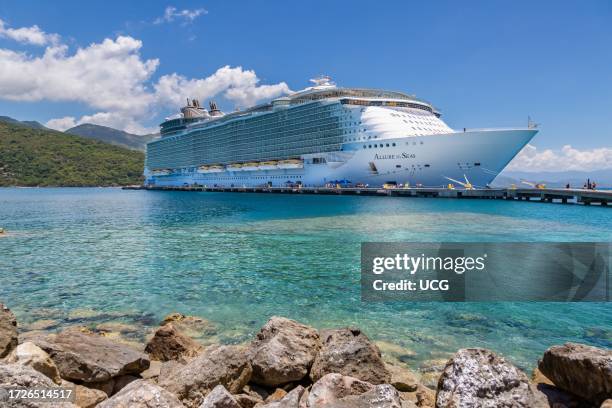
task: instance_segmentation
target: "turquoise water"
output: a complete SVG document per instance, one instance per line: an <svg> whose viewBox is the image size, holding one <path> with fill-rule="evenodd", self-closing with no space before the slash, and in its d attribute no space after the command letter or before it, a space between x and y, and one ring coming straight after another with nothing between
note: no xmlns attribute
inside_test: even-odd
<svg viewBox="0 0 612 408"><path fill-rule="evenodd" d="M144 330L155 326L163 316L174 311L205 317L215 323L219 331L210 340L231 343L247 341L270 315L284 315L321 328L352 325L361 327L371 338L396 343L415 352L407 361L416 369L426 360L443 358L460 347L481 346L500 352L525 369L530 369L548 346L572 340L605 347L612 347L612 308L611 304L511 303L475 303L471 304L413 303L366 304L360 301L359 276L360 242L370 241L612 241L612 211L603 208L500 201L409 198L127 191L94 188L90 189L0 189L0 225L10 232L0 240L0 300L12 307L24 327L40 319L53 319L47 326L120 321Z"/></svg>

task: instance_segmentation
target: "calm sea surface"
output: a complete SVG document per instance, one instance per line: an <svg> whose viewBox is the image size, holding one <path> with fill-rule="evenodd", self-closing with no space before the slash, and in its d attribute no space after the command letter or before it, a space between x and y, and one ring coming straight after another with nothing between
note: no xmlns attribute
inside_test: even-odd
<svg viewBox="0 0 612 408"><path fill-rule="evenodd" d="M416 370L426 360L443 358L460 347L483 346L502 353L523 368L530 369L548 346L570 340L612 348L612 304L524 303L474 303L470 304L414 303L365 304L360 301L359 276L360 242L370 241L612 241L612 212L608 209L519 202L411 198L126 191L94 188L90 189L0 189L0 225L10 232L0 240L0 300L13 308L21 325L55 329L64 325L120 322L144 329L156 326L161 318L174 311L205 317L215 323L219 330L210 341L233 343L248 340L271 315L287 316L321 328L354 325L359 326L373 339L397 343L415 352L409 362Z"/></svg>

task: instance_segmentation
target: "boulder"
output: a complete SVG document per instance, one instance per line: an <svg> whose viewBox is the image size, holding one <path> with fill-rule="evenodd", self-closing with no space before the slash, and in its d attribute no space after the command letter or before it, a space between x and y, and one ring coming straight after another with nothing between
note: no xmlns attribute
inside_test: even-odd
<svg viewBox="0 0 612 408"><path fill-rule="evenodd" d="M197 356L203 349L201 345L191 338L180 332L172 323L168 323L157 329L154 335L145 347L145 352L153 359L161 361L178 360L184 358L188 359Z"/></svg>
<svg viewBox="0 0 612 408"><path fill-rule="evenodd" d="M266 403L273 402L281 399L288 394L286 390L279 388L277 388L273 393L268 396L265 400Z"/></svg>
<svg viewBox="0 0 612 408"><path fill-rule="evenodd" d="M48 377L57 384L61 384L61 378L58 368L47 353L33 343L29 342L25 342L17 346L6 359L7 363L14 363L29 366Z"/></svg>
<svg viewBox="0 0 612 408"><path fill-rule="evenodd" d="M374 384L388 383L390 379L390 374L385 367L379 350L358 328L343 328L345 329L329 330L321 332L322 347L316 357L310 372L310 377L314 383L329 373L337 373L356 378Z"/></svg>
<svg viewBox="0 0 612 408"><path fill-rule="evenodd" d="M188 407L198 407L209 393L218 385L222 385L232 394L239 393L251 378L252 369L247 357L246 349L238 346L210 346L200 355L185 365L178 365L165 376L160 376L158 381L160 385L175 395Z"/></svg>
<svg viewBox="0 0 612 408"><path fill-rule="evenodd" d="M305 392L305 388L302 386L297 386L283 397L277 401L272 402L264 404L261 408L300 408L300 401Z"/></svg>
<svg viewBox="0 0 612 408"><path fill-rule="evenodd" d="M415 406L421 408L435 408L435 399L436 395L435 391L427 387L422 384L418 384L416 391L408 392L400 392L400 397L402 402L405 406L410 407Z"/></svg>
<svg viewBox="0 0 612 408"><path fill-rule="evenodd" d="M258 404L262 404L265 402L259 397L254 395L243 393L234 395L235 399L242 408L252 408L256 406Z"/></svg>
<svg viewBox="0 0 612 408"><path fill-rule="evenodd" d="M538 366L539 370L558 387L577 395L594 404L598 405L612 395L612 350L608 350L576 343L567 343L561 346L553 346L546 351Z"/></svg>
<svg viewBox="0 0 612 408"><path fill-rule="evenodd" d="M307 403L308 407L313 408L321 406L325 406L350 395L360 395L374 389L374 385L370 383L362 381L356 378L335 373L326 375L317 381L312 387L308 396Z"/></svg>
<svg viewBox="0 0 612 408"><path fill-rule="evenodd" d="M525 374L509 362L486 349L461 349L449 360L439 380L436 398L436 408L470 406L486 408L509 407L534 407L536 403L536 397L529 385L529 380Z"/></svg>
<svg viewBox="0 0 612 408"><path fill-rule="evenodd" d="M148 369L139 374L143 379L147 379L156 381L157 379L160 375L161 374L162 362L154 360L152 360Z"/></svg>
<svg viewBox="0 0 612 408"><path fill-rule="evenodd" d="M9 308L0 303L0 359L8 355L18 344L18 335L16 318Z"/></svg>
<svg viewBox="0 0 612 408"><path fill-rule="evenodd" d="M261 329L250 346L249 355L250 361L253 368L253 382L267 386L276 386L300 380L307 376L309 370L313 363L319 347L319 334L315 329L292 320L280 317L272 317Z"/></svg>
<svg viewBox="0 0 612 408"><path fill-rule="evenodd" d="M10 403L4 404L4 399L8 395L4 392L4 388L11 387L36 388L49 388L58 387L51 379L29 366L17 364L10 364L0 363L0 406L9 408L12 407L45 408L51 407L48 402L27 401L27 402L14 401ZM52 408L78 408L77 406L69 402L55 402Z"/></svg>
<svg viewBox="0 0 612 408"><path fill-rule="evenodd" d="M393 386L399 391L406 392L416 391L417 387L419 383L418 379L414 373L410 370L404 366L397 364L386 363L385 366L387 370L390 374L390 379L389 383Z"/></svg>
<svg viewBox="0 0 612 408"><path fill-rule="evenodd" d="M36 344L49 354L59 370L61 377L67 380L88 383L105 382L119 375L138 374L149 367L149 360L146 355L126 345L120 344L94 334L84 333L79 330L67 329L55 335L51 335L44 339L34 340Z"/></svg>
<svg viewBox="0 0 612 408"><path fill-rule="evenodd" d="M72 388L74 391L75 398L74 402L78 407L83 408L92 408L101 402L107 399L108 397L106 393L100 390L90 388L80 385L69 382L65 380L62 380L61 385L64 388Z"/></svg>
<svg viewBox="0 0 612 408"><path fill-rule="evenodd" d="M227 391L223 385L217 385L205 398L203 402L199 408L242 408L233 396Z"/></svg>
<svg viewBox="0 0 612 408"><path fill-rule="evenodd" d="M100 403L96 408L182 408L183 406L177 398L171 393L156 385L143 380L137 380L129 384L111 398Z"/></svg>
<svg viewBox="0 0 612 408"><path fill-rule="evenodd" d="M402 402L398 391L392 386L388 384L381 384L376 386L371 390L359 395L351 395L329 405L324 408L402 408Z"/></svg>

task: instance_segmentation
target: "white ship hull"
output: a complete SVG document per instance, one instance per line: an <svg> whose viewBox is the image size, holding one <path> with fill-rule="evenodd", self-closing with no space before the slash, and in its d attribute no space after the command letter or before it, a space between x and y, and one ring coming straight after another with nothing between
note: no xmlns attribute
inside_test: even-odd
<svg viewBox="0 0 612 408"><path fill-rule="evenodd" d="M319 186L340 181L378 186L390 182L402 184L429 186L445 186L452 182L448 179L464 180L465 176L474 186L485 186L491 183L495 177L535 135L538 131L531 129L512 129L508 130L484 130L395 138L390 138L368 141L364 149L364 142L344 143L342 151L317 155L324 157L329 155L329 160L315 164L308 161L309 157L305 156L303 168L283 168L268 170L261 169L235 174L237 169L231 172L226 171L212 174L188 173L153 178L154 184L161 186L191 185L244 186L260 186L265 185L284 186L288 183L300 183L305 186ZM339 155L344 160L338 161Z"/></svg>

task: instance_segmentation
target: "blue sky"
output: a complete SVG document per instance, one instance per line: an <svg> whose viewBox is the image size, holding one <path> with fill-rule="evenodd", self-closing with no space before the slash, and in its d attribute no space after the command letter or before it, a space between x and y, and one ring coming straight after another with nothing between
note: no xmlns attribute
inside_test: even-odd
<svg viewBox="0 0 612 408"><path fill-rule="evenodd" d="M467 2L349 1L283 1L103 2L61 1L0 2L0 50L9 50L23 57L0 55L0 69L20 58L14 77L4 85L0 77L0 114L43 122L71 116L76 123L95 114L101 122L132 130L139 126L152 130L163 117L175 112L179 101L166 94L181 85L220 101L225 110L283 91L283 81L292 91L308 86L307 80L318 74L330 74L339 85L385 88L406 91L432 102L442 111L444 120L453 128L525 126L528 115L541 124L541 132L532 143L540 149L560 150L565 144L581 151L612 147L612 23L612 1L471 1ZM108 48L119 47L117 60L92 57L91 67L98 70L108 62L108 67L88 80L92 86L73 86L71 81L83 77L77 62L61 65L77 51L122 36L138 43L106 44ZM8 30L35 26L47 36L44 44L35 44ZM63 54L50 63L30 64L50 47L65 47ZM129 108L100 101L105 97L130 102L132 97L136 100L135 116L127 119ZM17 72L36 76L36 66L45 78L35 85L22 84ZM113 76L113 67L126 73L118 79L110 79L109 93L95 88ZM195 81L208 78L224 65L237 70L224 72L204 83ZM165 91L153 91L162 76L169 85ZM125 82L128 89L118 89L115 98L113 85ZM133 65L123 67L122 61L132 58ZM272 85L277 87L259 90L258 85ZM603 161L610 160L609 151L605 150ZM234 97L224 93L234 87ZM146 68L146 60L156 62ZM215 79L224 84L212 86ZM254 74L260 81L253 84Z"/></svg>

